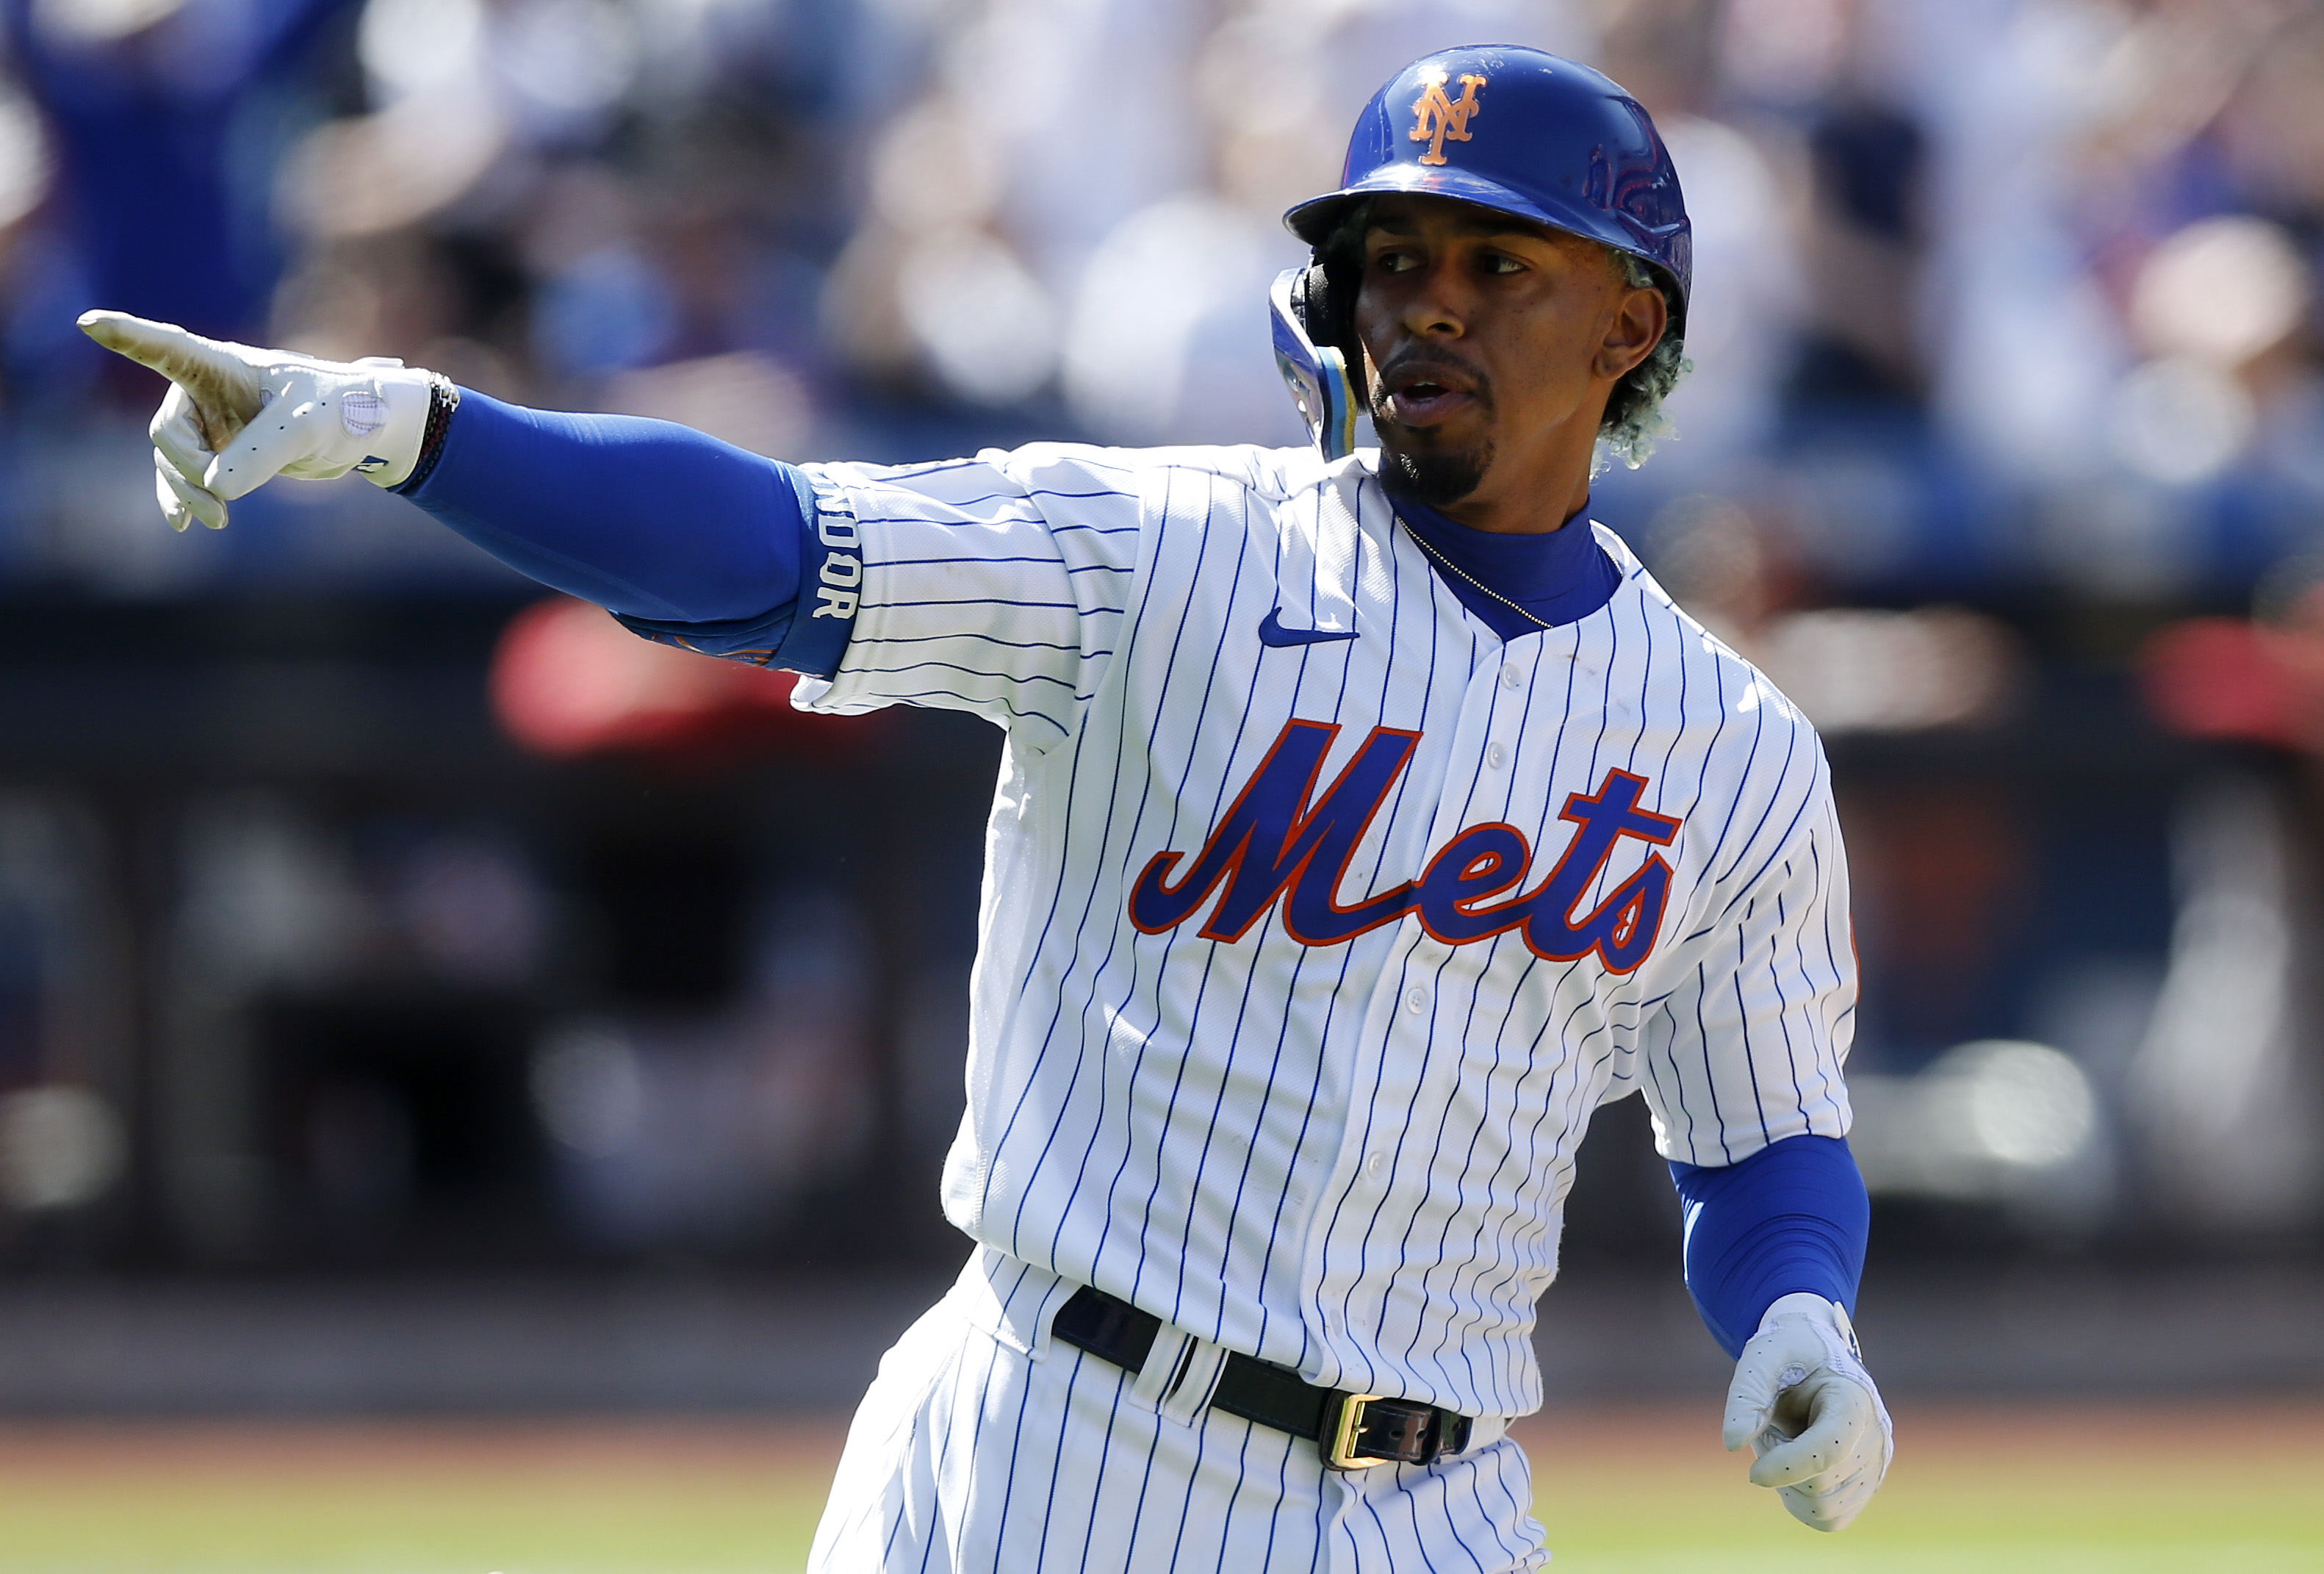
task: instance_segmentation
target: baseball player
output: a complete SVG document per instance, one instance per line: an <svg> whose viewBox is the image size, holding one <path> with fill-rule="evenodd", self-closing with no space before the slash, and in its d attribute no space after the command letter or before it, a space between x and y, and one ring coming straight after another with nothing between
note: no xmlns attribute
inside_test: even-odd
<svg viewBox="0 0 2324 1574"><path fill-rule="evenodd" d="M973 710L1006 731L982 894L964 1121L942 1183L945 1211L975 1245L955 1287L890 1350L853 1426L813 1553L818 1569L1521 1569L1547 1560L1509 1419L1539 1407L1533 1307L1555 1273L1563 1199L1591 1110L1639 1091L1686 1205L1688 1283L1713 1335L1737 1357L1724 1436L1801 1521L1837 1530L1861 1510L1887 1468L1891 1427L1849 1327L1867 1225L1842 1077L1856 996L1843 851L1818 738L1784 697L1677 607L1586 506L1595 452L1642 458L1680 365L1691 252L1678 176L1645 111L1602 75L1526 48L1480 46L1431 55L1389 81L1359 119L1340 187L1286 215L1314 260L1277 284L1277 349L1317 446L1115 450L1048 444L914 467L775 463L666 423L518 410L390 361L334 365L93 312L88 331L173 381L153 426L161 506L180 530L273 477L364 474L543 582L601 603L644 636L800 673L798 704L840 714L909 702ZM1381 446L1351 452L1356 412L1369 411Z"/></svg>

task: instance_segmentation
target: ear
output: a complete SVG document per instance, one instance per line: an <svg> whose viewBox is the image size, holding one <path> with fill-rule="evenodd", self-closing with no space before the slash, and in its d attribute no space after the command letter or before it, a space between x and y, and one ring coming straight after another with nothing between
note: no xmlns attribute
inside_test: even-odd
<svg viewBox="0 0 2324 1574"><path fill-rule="evenodd" d="M1652 354L1668 328L1669 314L1666 301L1659 290L1624 285L1618 293L1592 366L1593 375L1609 383L1618 382Z"/></svg>

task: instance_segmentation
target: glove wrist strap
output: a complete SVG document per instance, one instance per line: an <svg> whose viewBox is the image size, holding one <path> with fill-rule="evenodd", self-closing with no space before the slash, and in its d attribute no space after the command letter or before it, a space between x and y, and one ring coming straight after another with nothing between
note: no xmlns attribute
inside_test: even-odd
<svg viewBox="0 0 2324 1574"><path fill-rule="evenodd" d="M439 374L429 374L430 386L429 404L417 458L409 475L388 489L401 495L409 495L425 484L440 459L453 416L460 402L460 390L447 378Z"/></svg>

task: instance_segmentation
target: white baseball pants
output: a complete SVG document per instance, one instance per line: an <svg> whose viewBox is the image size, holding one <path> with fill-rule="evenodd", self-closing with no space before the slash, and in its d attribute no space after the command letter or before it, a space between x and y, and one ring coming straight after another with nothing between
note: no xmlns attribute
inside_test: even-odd
<svg viewBox="0 0 2324 1574"><path fill-rule="evenodd" d="M813 1574L1058 1574L1302 1571L1366 1574L1427 1569L1495 1574L1545 1566L1541 1528L1531 1517L1528 1465L1499 1421L1480 1421L1468 1450L1428 1467L1384 1466L1342 1475L1324 1468L1315 1444L1208 1408L1206 1399L1224 1351L1166 1325L1143 1371L1133 1374L1052 1338L1048 1323L1074 1285L990 1249L978 1251L949 1293L912 1326L889 1353L854 1418L809 1563Z"/></svg>

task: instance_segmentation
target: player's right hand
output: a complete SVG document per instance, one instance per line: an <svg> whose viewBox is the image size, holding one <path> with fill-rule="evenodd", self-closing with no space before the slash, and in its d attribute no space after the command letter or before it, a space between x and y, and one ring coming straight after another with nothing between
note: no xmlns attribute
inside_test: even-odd
<svg viewBox="0 0 2324 1574"><path fill-rule="evenodd" d="M393 359L366 358L348 365L203 338L180 328L109 310L83 313L78 324L97 342L169 377L171 385L149 429L155 450L157 500L171 528L182 532L194 518L215 529L226 524L226 505L277 475L327 480L354 470L383 487L400 485L418 463L437 378Z"/></svg>
<svg viewBox="0 0 2324 1574"><path fill-rule="evenodd" d="M1870 1376L1862 1365L1844 1308L1813 1294L1795 1293L1780 1298L1768 1309L1757 1333L1741 1351L1727 1404L1722 1434L1730 1452L1750 1443L1757 1456L1749 1478L1757 1486L1776 1488L1789 1513L1813 1529L1838 1532L1857 1517L1880 1485L1893 1454L1893 1425Z"/></svg>

